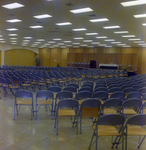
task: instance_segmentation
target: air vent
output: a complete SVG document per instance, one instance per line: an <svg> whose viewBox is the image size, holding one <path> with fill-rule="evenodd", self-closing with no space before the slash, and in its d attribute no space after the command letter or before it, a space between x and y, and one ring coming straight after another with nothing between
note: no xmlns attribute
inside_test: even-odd
<svg viewBox="0 0 146 150"><path fill-rule="evenodd" d="M98 17L94 14L90 15L88 16L90 17Z"/></svg>
<svg viewBox="0 0 146 150"><path fill-rule="evenodd" d="M64 5L69 6L73 6L73 4L71 3L67 3Z"/></svg>

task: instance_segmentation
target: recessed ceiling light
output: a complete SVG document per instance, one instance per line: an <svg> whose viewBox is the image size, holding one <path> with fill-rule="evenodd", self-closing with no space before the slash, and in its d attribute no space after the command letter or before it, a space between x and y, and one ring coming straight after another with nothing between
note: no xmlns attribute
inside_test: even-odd
<svg viewBox="0 0 146 150"><path fill-rule="evenodd" d="M51 45L48 43L46 44L44 45Z"/></svg>
<svg viewBox="0 0 146 150"><path fill-rule="evenodd" d="M0 41L0 43L7 43L4 41Z"/></svg>
<svg viewBox="0 0 146 150"><path fill-rule="evenodd" d="M101 44L98 42L92 42L92 44Z"/></svg>
<svg viewBox="0 0 146 150"><path fill-rule="evenodd" d="M85 47L88 45L85 44L81 44L83 45L79 45Z"/></svg>
<svg viewBox="0 0 146 150"><path fill-rule="evenodd" d="M40 19L49 18L53 16L46 14L41 15L33 16L35 18Z"/></svg>
<svg viewBox="0 0 146 150"><path fill-rule="evenodd" d="M17 8L24 7L24 5L17 3L10 3L12 4L2 5L2 7L9 9L13 9Z"/></svg>
<svg viewBox="0 0 146 150"><path fill-rule="evenodd" d="M81 44L79 43L71 43L75 45Z"/></svg>
<svg viewBox="0 0 146 150"><path fill-rule="evenodd" d="M52 39L55 40L62 40L59 38L55 38L57 39Z"/></svg>
<svg viewBox="0 0 146 150"><path fill-rule="evenodd" d="M102 18L100 19L96 19L88 20L91 22L99 22L110 21L106 18Z"/></svg>
<svg viewBox="0 0 146 150"><path fill-rule="evenodd" d="M95 37L99 39L106 38L108 37L106 36L98 36L100 37Z"/></svg>
<svg viewBox="0 0 146 150"><path fill-rule="evenodd" d="M22 20L16 19L10 19L12 20L7 20L5 21L11 23L22 22Z"/></svg>
<svg viewBox="0 0 146 150"><path fill-rule="evenodd" d="M71 29L74 31L83 31L88 29L83 28L79 28L77 29Z"/></svg>
<svg viewBox="0 0 146 150"><path fill-rule="evenodd" d="M72 25L72 23L68 22L65 22L61 23L56 23L56 25L61 26L68 25Z"/></svg>
<svg viewBox="0 0 146 150"><path fill-rule="evenodd" d="M64 45L64 43L58 43L58 45Z"/></svg>
<svg viewBox="0 0 146 150"><path fill-rule="evenodd" d="M135 37L135 35L124 35L121 37Z"/></svg>
<svg viewBox="0 0 146 150"><path fill-rule="evenodd" d="M113 47L111 46L104 46L107 48Z"/></svg>
<svg viewBox="0 0 146 150"><path fill-rule="evenodd" d="M99 44L99 46L106 46L106 44Z"/></svg>
<svg viewBox="0 0 146 150"><path fill-rule="evenodd" d="M37 41L42 42L46 40L43 39L37 39Z"/></svg>
<svg viewBox="0 0 146 150"><path fill-rule="evenodd" d="M145 41L134 41L134 43L145 43Z"/></svg>
<svg viewBox="0 0 146 150"><path fill-rule="evenodd" d="M81 39L85 39L82 37L75 37L77 38L72 38L77 40Z"/></svg>
<svg viewBox="0 0 146 150"><path fill-rule="evenodd" d="M84 8L72 10L69 11L75 14L80 13L90 12L93 11L91 8L87 7L88 8Z"/></svg>
<svg viewBox="0 0 146 150"><path fill-rule="evenodd" d="M84 40L84 42L92 42L92 40Z"/></svg>
<svg viewBox="0 0 146 150"><path fill-rule="evenodd" d="M5 39L1 38L0 38L1 41Z"/></svg>
<svg viewBox="0 0 146 150"><path fill-rule="evenodd" d="M42 42L33 42L36 44L40 44Z"/></svg>
<svg viewBox="0 0 146 150"><path fill-rule="evenodd" d="M79 48L79 46L73 46L73 48Z"/></svg>
<svg viewBox="0 0 146 150"><path fill-rule="evenodd" d="M65 41L63 42L68 43L73 42L71 41Z"/></svg>
<svg viewBox="0 0 146 150"><path fill-rule="evenodd" d="M113 33L118 34L129 33L128 31L118 31Z"/></svg>
<svg viewBox="0 0 146 150"><path fill-rule="evenodd" d="M68 47L72 47L72 45L65 45Z"/></svg>
<svg viewBox="0 0 146 150"><path fill-rule="evenodd" d="M23 42L30 42L30 40L23 40Z"/></svg>
<svg viewBox="0 0 146 150"><path fill-rule="evenodd" d="M55 43L55 41L51 41L47 42L49 43L52 44L50 43Z"/></svg>
<svg viewBox="0 0 146 150"><path fill-rule="evenodd" d="M3 37L1 34L0 37Z"/></svg>
<svg viewBox="0 0 146 150"><path fill-rule="evenodd" d="M9 29L5 29L9 31L14 31L19 30L15 28L11 28Z"/></svg>
<svg viewBox="0 0 146 150"><path fill-rule="evenodd" d="M7 34L10 36L17 36L17 34Z"/></svg>
<svg viewBox="0 0 146 150"><path fill-rule="evenodd" d="M116 41L113 39L105 39L107 40L103 40L106 41Z"/></svg>
<svg viewBox="0 0 146 150"><path fill-rule="evenodd" d="M127 44L116 44L119 46L125 46Z"/></svg>
<svg viewBox="0 0 146 150"><path fill-rule="evenodd" d="M97 35L99 33L84 33L87 35Z"/></svg>
<svg viewBox="0 0 146 150"><path fill-rule="evenodd" d="M127 39L131 41L141 40L142 39Z"/></svg>
<svg viewBox="0 0 146 150"><path fill-rule="evenodd" d="M122 42L110 42L113 44L120 44Z"/></svg>
<svg viewBox="0 0 146 150"><path fill-rule="evenodd" d="M125 7L131 6L142 5L146 4L146 1L144 0L137 0L133 1L127 2L122 2L121 5Z"/></svg>
<svg viewBox="0 0 146 150"><path fill-rule="evenodd" d="M93 48L95 46L86 46L89 48Z"/></svg>
<svg viewBox="0 0 146 150"><path fill-rule="evenodd" d="M106 29L111 29L120 28L120 26L107 26L102 28Z"/></svg>
<svg viewBox="0 0 146 150"><path fill-rule="evenodd" d="M32 37L24 37L24 39L32 39Z"/></svg>
<svg viewBox="0 0 146 150"><path fill-rule="evenodd" d="M144 26L146 26L146 23L141 24Z"/></svg>
<svg viewBox="0 0 146 150"><path fill-rule="evenodd" d="M146 17L146 14L141 14L137 15L134 15L135 18L142 18Z"/></svg>
<svg viewBox="0 0 146 150"><path fill-rule="evenodd" d="M11 43L18 42L16 41L11 41Z"/></svg>
<svg viewBox="0 0 146 150"><path fill-rule="evenodd" d="M132 47L129 45L124 45L126 46L121 46L124 47Z"/></svg>
<svg viewBox="0 0 146 150"><path fill-rule="evenodd" d="M38 25L36 26L31 26L29 27L34 29L37 28L43 28L43 26Z"/></svg>
<svg viewBox="0 0 146 150"><path fill-rule="evenodd" d="M60 48L66 48L66 46L60 46Z"/></svg>
<svg viewBox="0 0 146 150"><path fill-rule="evenodd" d="M137 45L141 45L146 46L146 43L142 43L140 44Z"/></svg>

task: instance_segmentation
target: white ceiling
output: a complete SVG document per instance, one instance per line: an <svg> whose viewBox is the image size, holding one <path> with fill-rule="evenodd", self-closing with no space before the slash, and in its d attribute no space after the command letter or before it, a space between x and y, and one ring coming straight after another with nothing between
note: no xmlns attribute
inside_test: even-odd
<svg viewBox="0 0 146 150"><path fill-rule="evenodd" d="M7 44L9 44L13 41L17 41L17 45L21 46L25 37L32 37L31 41L26 45L31 47L38 39L44 39L45 41L37 45L37 47L42 47L50 41L53 41L54 38L61 38L61 41L55 41L55 44L51 44L46 47L57 45L60 43L64 43L64 45L75 45L72 43L80 43L79 46L83 44L87 44L89 46L100 46L97 44L92 44L92 42L85 43L83 40L84 39L78 40L73 39L77 37L82 37L86 40L91 40L94 42L100 42L100 44L106 44L107 46L118 47L122 47L115 44L110 43L112 42L103 41L106 39L97 39L96 36L107 36L107 39L113 39L117 42L121 42L123 44L129 45L132 47L143 47L133 41L127 40L130 38L122 37L122 35L135 35L135 38L141 39L146 45L146 26L141 25L146 22L146 18L134 18L134 14L142 14L146 13L146 5L133 6L129 7L124 7L119 3L127 1L125 0L54 0L50 1L44 0L0 0L0 34ZM10 10L2 7L2 5L8 4L16 2L24 5L24 7ZM89 7L94 10L91 12L76 14L71 13L70 10L82 8L86 8L84 7ZM106 22L93 23L88 20L93 19L97 19L100 18L106 18L110 20ZM48 14L52 16L51 18L41 19L37 19L32 16L41 15L43 14ZM61 22L71 22L73 25L63 26L58 26L55 24ZM5 21L11 19L17 19L15 18L22 20L22 22L16 23L9 23ZM118 25L121 27L118 29L109 29L107 30L102 27L107 26L112 26ZM11 37L7 34L14 33L18 34L17 40L10 40ZM44 27L41 29L32 29L28 26L32 26L35 25L41 25ZM82 31L76 32L72 30L76 28L86 28L86 31ZM128 31L128 34L115 34L114 31ZM99 35L92 35L88 36L84 34L92 32L97 32ZM10 28L17 28L17 31L6 31ZM68 41L68 40L73 42L69 43L65 43L62 41Z"/></svg>

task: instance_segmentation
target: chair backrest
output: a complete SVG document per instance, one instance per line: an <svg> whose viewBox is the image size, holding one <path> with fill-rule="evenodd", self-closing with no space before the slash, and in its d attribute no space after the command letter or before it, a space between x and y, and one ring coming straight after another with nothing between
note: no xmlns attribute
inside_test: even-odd
<svg viewBox="0 0 146 150"><path fill-rule="evenodd" d="M130 93L135 91L135 89L131 87L128 87L124 89L123 92L126 93Z"/></svg>
<svg viewBox="0 0 146 150"><path fill-rule="evenodd" d="M77 100L73 99L66 99L59 101L59 102L57 107L60 108L78 108L79 106L79 104Z"/></svg>
<svg viewBox="0 0 146 150"><path fill-rule="evenodd" d="M115 98L109 98L111 99L106 99L108 100L104 101L103 107L117 107L122 105L123 101L121 99Z"/></svg>
<svg viewBox="0 0 146 150"><path fill-rule="evenodd" d="M141 88L137 91L144 94L145 92L146 94L146 87L142 87L144 88Z"/></svg>
<svg viewBox="0 0 146 150"><path fill-rule="evenodd" d="M93 98L97 98L103 100L109 99L108 98L108 92L103 91L99 91L93 94Z"/></svg>
<svg viewBox="0 0 146 150"><path fill-rule="evenodd" d="M27 90L20 90L15 92L15 97L29 98L32 98L33 96L32 92L31 92Z"/></svg>
<svg viewBox="0 0 146 150"><path fill-rule="evenodd" d="M107 87L99 87L95 89L94 92L95 93L98 91L103 91L108 92L108 91Z"/></svg>
<svg viewBox="0 0 146 150"><path fill-rule="evenodd" d="M62 89L58 86L52 86L48 88L49 91L54 92L60 92L61 90Z"/></svg>
<svg viewBox="0 0 146 150"><path fill-rule="evenodd" d="M136 92L131 92L127 95L126 99L135 98L136 98L140 99L142 95L140 92L138 92L134 91Z"/></svg>
<svg viewBox="0 0 146 150"><path fill-rule="evenodd" d="M67 98L73 98L73 96L72 92L66 91L61 91L56 94L56 98L62 99Z"/></svg>
<svg viewBox="0 0 146 150"><path fill-rule="evenodd" d="M53 92L45 90L43 90L36 93L36 98L53 98L54 96Z"/></svg>
<svg viewBox="0 0 146 150"><path fill-rule="evenodd" d="M121 91L117 91L117 92L112 93L110 97L111 98L115 98L124 99L125 97L125 93Z"/></svg>
<svg viewBox="0 0 146 150"><path fill-rule="evenodd" d="M141 125L146 125L146 114L137 114L132 116L127 120L126 124L134 125L138 125L143 126Z"/></svg>
<svg viewBox="0 0 146 150"><path fill-rule="evenodd" d="M72 86L78 89L79 87L79 85L75 83L72 83L67 85L68 86Z"/></svg>
<svg viewBox="0 0 146 150"><path fill-rule="evenodd" d="M68 86L64 88L63 91L68 91L77 93L75 92L77 92L77 88L76 88L73 86Z"/></svg>
<svg viewBox="0 0 146 150"><path fill-rule="evenodd" d="M98 99L94 98L89 98L91 99L87 99L82 102L81 107L100 107L101 103L102 102Z"/></svg>
<svg viewBox="0 0 146 150"><path fill-rule="evenodd" d="M129 99L123 102L122 106L125 107L131 107L136 108L140 107L140 109L142 105L142 101L138 99L132 98L134 99Z"/></svg>
<svg viewBox="0 0 146 150"><path fill-rule="evenodd" d="M81 87L78 92L83 91L87 91L92 92L93 91L91 87L86 87L88 86L84 87Z"/></svg>
<svg viewBox="0 0 146 150"><path fill-rule="evenodd" d="M123 125L125 121L125 117L123 115L119 114L106 114L108 115L104 115L99 118L97 122L97 125Z"/></svg>
<svg viewBox="0 0 146 150"><path fill-rule="evenodd" d="M119 91L120 91L122 90L118 87L113 87L109 89L108 93L113 93Z"/></svg>
<svg viewBox="0 0 146 150"><path fill-rule="evenodd" d="M91 92L87 91L81 91L77 93L75 98L78 100L80 100L84 99L91 98L92 94Z"/></svg>

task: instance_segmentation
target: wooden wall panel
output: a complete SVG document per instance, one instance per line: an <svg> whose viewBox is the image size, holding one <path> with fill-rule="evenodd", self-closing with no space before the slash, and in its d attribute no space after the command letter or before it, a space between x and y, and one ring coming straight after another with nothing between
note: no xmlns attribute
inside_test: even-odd
<svg viewBox="0 0 146 150"><path fill-rule="evenodd" d="M146 48L143 48L142 53L141 66L141 74L146 74Z"/></svg>
<svg viewBox="0 0 146 150"><path fill-rule="evenodd" d="M61 52L61 64L60 65L64 67L68 66L67 65L67 55L69 51L69 49L62 49Z"/></svg>
<svg viewBox="0 0 146 150"><path fill-rule="evenodd" d="M0 52L0 67L1 65L1 50Z"/></svg>
<svg viewBox="0 0 146 150"><path fill-rule="evenodd" d="M50 49L39 49L39 57L41 60L41 66L50 66Z"/></svg>
<svg viewBox="0 0 146 150"><path fill-rule="evenodd" d="M17 49L13 49L11 50L5 51L5 60L4 64L7 65L17 65L24 66L22 65L29 66L34 66L35 64L35 52L34 52L27 50Z"/></svg>

